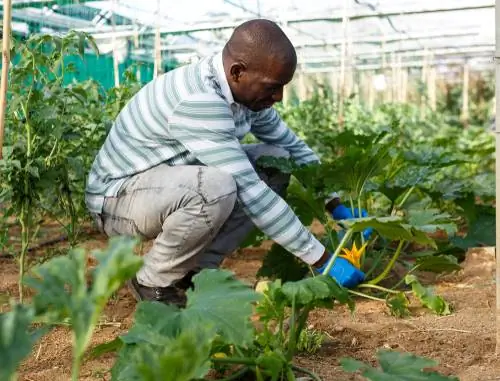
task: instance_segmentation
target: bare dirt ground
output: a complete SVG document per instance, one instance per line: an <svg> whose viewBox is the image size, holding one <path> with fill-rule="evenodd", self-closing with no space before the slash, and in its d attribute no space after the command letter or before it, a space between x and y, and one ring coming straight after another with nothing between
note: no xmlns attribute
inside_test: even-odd
<svg viewBox="0 0 500 381"><path fill-rule="evenodd" d="M471 249L459 273L442 277L435 281L435 290L451 303L454 310L452 316L438 317L420 308L412 308L413 316L403 319L391 317L382 303L368 300L358 300L354 315L343 308L315 311L310 318L310 324L328 335L328 339L316 354L298 356L297 363L316 372L326 381L363 380L360 376L346 373L341 370L338 360L343 357L352 357L375 364L375 354L378 349L389 348L410 352L438 360L440 365L435 369L449 375L457 375L461 381L477 381L500 380L500 360L495 355L495 313L494 248ZM19 379L29 381L65 381L70 379L71 357L71 335L67 328L57 328L41 339L34 349L32 355L20 366ZM136 303L126 288L122 288L114 299L109 302L100 326L94 334L93 344L109 341L127 330L131 325ZM265 243L263 248L252 248L243 250L228 257L224 263L225 267L235 272L240 279L253 283L266 247ZM97 359L86 361L81 373L81 380L110 380L109 372L114 360L114 355L106 355ZM17 295L17 266L13 259L1 259L0 294ZM90 249L104 247L107 241L101 236L91 236L83 245ZM33 255L45 255L41 250Z"/></svg>

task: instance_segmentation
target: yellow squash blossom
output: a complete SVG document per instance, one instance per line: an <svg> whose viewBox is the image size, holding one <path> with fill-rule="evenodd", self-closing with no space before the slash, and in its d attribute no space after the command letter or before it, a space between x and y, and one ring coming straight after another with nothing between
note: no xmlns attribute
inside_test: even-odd
<svg viewBox="0 0 500 381"><path fill-rule="evenodd" d="M360 260L365 251L367 244L366 242L362 247L358 249L356 245L356 243L354 243L352 249L343 248L342 251L345 254L338 255L343 258L344 258L357 268L360 269L361 265L361 261Z"/></svg>

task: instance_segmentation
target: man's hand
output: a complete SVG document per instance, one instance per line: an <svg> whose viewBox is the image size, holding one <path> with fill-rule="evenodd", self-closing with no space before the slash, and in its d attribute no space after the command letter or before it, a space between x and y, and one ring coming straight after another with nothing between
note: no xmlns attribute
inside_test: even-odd
<svg viewBox="0 0 500 381"><path fill-rule="evenodd" d="M337 257L332 267L329 271L328 274L332 277L342 286L348 288L353 288L365 280L365 273L358 269L345 258ZM316 269L317 272L322 273L328 264L329 260L327 260L323 265Z"/></svg>
<svg viewBox="0 0 500 381"><path fill-rule="evenodd" d="M332 217L336 220L351 219L356 218L360 218L359 208L354 208L354 216L351 209L340 203L332 212ZM373 230L372 228L368 228L363 231L363 237L367 240L369 239ZM369 215L365 209L361 209L361 217L366 217Z"/></svg>

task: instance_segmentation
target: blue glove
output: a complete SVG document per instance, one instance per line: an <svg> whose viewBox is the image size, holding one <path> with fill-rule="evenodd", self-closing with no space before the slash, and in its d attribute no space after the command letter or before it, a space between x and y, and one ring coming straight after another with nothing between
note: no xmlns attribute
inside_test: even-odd
<svg viewBox="0 0 500 381"><path fill-rule="evenodd" d="M359 212L358 208L354 208L354 217L351 210L351 209L342 204L340 204L333 210L332 215L333 219L338 220L357 218L359 218ZM367 240L369 239L373 231L373 228L368 228L363 231L363 237ZM365 209L361 209L361 217L366 217L369 215Z"/></svg>
<svg viewBox="0 0 500 381"><path fill-rule="evenodd" d="M333 278L342 286L347 288L351 288L355 287L359 284L365 280L365 273L358 269L347 260L345 258L337 257L333 265L328 274ZM329 260L325 264L316 270L317 272L322 273L328 264Z"/></svg>

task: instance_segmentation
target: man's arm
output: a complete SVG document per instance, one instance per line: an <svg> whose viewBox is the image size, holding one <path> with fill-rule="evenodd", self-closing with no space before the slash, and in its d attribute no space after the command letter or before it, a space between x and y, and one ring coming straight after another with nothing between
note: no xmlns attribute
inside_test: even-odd
<svg viewBox="0 0 500 381"><path fill-rule="evenodd" d="M270 108L254 114L252 118L251 131L254 136L263 142L281 147L287 150L291 156L298 164L302 164L315 162L319 162L319 158L306 143L299 139L296 135L286 124L280 117L277 111L273 108Z"/></svg>
<svg viewBox="0 0 500 381"><path fill-rule="evenodd" d="M316 264L325 258L325 248L302 224L286 202L260 179L247 157L235 135L235 127L232 113L227 104L214 95L205 94L194 96L180 103L176 108L169 122L170 133L177 139L205 165L215 167L232 175L237 185L238 191L238 197L245 211L255 225L276 242L308 264Z"/></svg>

